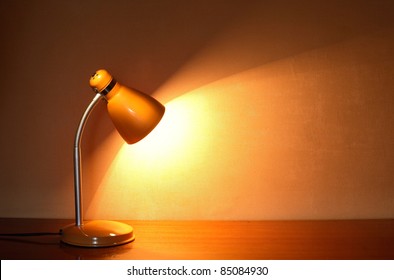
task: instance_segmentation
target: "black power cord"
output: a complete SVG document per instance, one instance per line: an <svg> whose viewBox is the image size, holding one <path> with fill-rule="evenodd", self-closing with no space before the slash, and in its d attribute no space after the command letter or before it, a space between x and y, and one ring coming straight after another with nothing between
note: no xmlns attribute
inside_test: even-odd
<svg viewBox="0 0 394 280"><path fill-rule="evenodd" d="M56 235L61 235L61 232L27 232L25 233L0 233L0 237L22 237L35 236L39 236Z"/></svg>

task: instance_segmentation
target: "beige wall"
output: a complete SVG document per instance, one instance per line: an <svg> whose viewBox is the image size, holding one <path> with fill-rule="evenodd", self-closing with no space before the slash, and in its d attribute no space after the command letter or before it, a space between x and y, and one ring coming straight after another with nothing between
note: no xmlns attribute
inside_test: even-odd
<svg viewBox="0 0 394 280"><path fill-rule="evenodd" d="M86 218L141 219L305 219L394 218L394 4L389 1L135 1L0 1L1 55L0 79L1 89L0 118L2 133L0 140L0 217L73 218L72 151L74 133L83 111L93 96L88 86L89 75L99 68L107 68L123 83L153 95L166 105L167 111L162 123L148 138L132 146L123 145L106 115L104 103L93 113L83 139L84 202Z"/></svg>

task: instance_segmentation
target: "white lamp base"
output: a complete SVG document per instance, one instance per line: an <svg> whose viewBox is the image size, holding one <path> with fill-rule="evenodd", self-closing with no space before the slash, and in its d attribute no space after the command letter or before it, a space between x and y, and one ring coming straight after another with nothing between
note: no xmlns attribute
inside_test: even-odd
<svg viewBox="0 0 394 280"><path fill-rule="evenodd" d="M133 231L133 229L130 225L119 222L113 221L99 220L94 221L89 221L80 226L74 224L66 227L61 230L62 238L62 242L72 245L76 246L89 247L104 247L115 246L125 244L130 242L134 240L135 238Z"/></svg>

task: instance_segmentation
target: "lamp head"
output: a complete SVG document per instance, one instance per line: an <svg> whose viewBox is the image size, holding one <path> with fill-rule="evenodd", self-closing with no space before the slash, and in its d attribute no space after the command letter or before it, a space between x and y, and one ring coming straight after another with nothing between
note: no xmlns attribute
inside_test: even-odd
<svg viewBox="0 0 394 280"><path fill-rule="evenodd" d="M98 70L90 77L90 86L95 92L103 95L107 101L107 109L113 123L119 133L128 144L132 144L137 142L142 139L152 131L154 127L158 124L165 112L165 107L155 99L148 95L131 88L126 87L117 82L107 70Z"/></svg>
<svg viewBox="0 0 394 280"><path fill-rule="evenodd" d="M91 77L89 83L91 87L96 93L100 93L110 84L113 79L112 75L107 71L103 69L99 70L97 70Z"/></svg>

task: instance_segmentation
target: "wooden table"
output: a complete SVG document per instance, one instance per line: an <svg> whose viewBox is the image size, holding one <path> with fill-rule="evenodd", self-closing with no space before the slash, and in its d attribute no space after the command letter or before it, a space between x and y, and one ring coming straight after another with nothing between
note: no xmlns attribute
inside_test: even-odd
<svg viewBox="0 0 394 280"><path fill-rule="evenodd" d="M105 248L81 248L67 245L60 242L60 236L14 237L0 237L0 256L1 260L10 259L142 259L172 259L205 260L221 259L225 260L238 259L261 259L276 260L299 259L303 260L316 259L322 260L329 259L341 260L346 259L394 259L394 220L349 220L327 221L124 221L134 227L136 238L134 242L121 246ZM73 222L69 220L39 219L22 219L0 218L0 233L23 232L40 232L45 231L56 232L62 227Z"/></svg>

